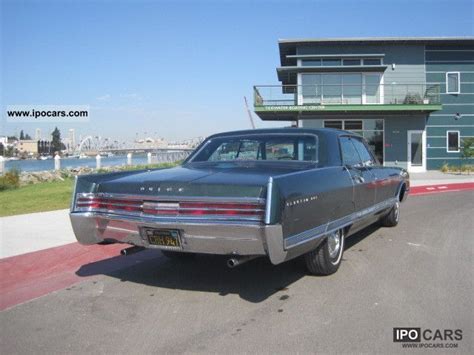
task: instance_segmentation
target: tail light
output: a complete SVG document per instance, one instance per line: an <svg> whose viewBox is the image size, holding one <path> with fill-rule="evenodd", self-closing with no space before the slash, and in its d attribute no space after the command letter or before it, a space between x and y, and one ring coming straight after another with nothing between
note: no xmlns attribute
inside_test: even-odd
<svg viewBox="0 0 474 355"><path fill-rule="evenodd" d="M130 214L143 216L172 217L209 217L229 219L248 219L262 221L265 213L265 201L259 199L254 201L248 202L194 201L159 201L143 199L139 197L135 198L127 197L118 197L99 194L78 194L76 200L75 207L75 211L82 212L99 212L121 214Z"/></svg>

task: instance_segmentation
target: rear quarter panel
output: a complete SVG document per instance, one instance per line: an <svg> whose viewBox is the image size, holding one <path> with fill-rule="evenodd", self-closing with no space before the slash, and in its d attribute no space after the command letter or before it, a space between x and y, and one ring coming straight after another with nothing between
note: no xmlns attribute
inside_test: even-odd
<svg viewBox="0 0 474 355"><path fill-rule="evenodd" d="M409 189L409 183L407 180L408 174L404 174L404 169L397 167L377 167L375 174L377 178L378 185L377 186L377 193L376 202L381 202L391 198L396 197L400 190L401 186L405 183Z"/></svg>
<svg viewBox="0 0 474 355"><path fill-rule="evenodd" d="M325 224L335 219L341 218L354 212L352 179L343 167L327 167L275 177L273 181L273 188L278 200L278 206L274 206L278 212L271 217L282 224L284 239L294 235Z"/></svg>

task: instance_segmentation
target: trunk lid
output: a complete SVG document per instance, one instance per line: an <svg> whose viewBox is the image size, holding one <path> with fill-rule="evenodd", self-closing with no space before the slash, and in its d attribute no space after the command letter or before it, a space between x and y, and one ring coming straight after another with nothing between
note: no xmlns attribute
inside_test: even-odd
<svg viewBox="0 0 474 355"><path fill-rule="evenodd" d="M255 197L264 198L269 177L290 173L314 167L314 164L295 162L243 162L221 163L217 162L193 163L174 168L148 171L121 176L100 182L97 186L96 192L141 195L180 197L178 196L201 197Z"/></svg>

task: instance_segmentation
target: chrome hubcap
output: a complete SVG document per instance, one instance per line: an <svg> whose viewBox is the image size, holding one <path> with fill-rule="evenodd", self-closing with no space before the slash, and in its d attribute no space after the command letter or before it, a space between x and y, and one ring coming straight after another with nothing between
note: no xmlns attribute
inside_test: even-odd
<svg viewBox="0 0 474 355"><path fill-rule="evenodd" d="M333 258L337 257L341 248L341 236L340 231L335 231L328 236L328 245L329 255L332 259Z"/></svg>

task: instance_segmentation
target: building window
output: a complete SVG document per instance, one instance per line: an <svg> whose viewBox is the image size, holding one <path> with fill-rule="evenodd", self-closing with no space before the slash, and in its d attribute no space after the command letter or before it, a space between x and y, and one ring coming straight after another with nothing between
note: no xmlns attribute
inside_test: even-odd
<svg viewBox="0 0 474 355"><path fill-rule="evenodd" d="M323 74L303 73L301 76L301 92L299 100L299 104L305 105L306 104L383 104L382 95L383 86L381 85L382 79L382 75L378 73L328 73Z"/></svg>
<svg viewBox="0 0 474 355"><path fill-rule="evenodd" d="M363 124L362 120L325 120L324 123L324 127L327 128L331 128L342 129L352 131L362 131L363 129Z"/></svg>
<svg viewBox="0 0 474 355"><path fill-rule="evenodd" d="M361 60L359 59L344 59L343 61L343 65L346 66L360 66L361 64Z"/></svg>
<svg viewBox="0 0 474 355"><path fill-rule="evenodd" d="M324 67L325 66L341 66L341 59L323 59L322 63Z"/></svg>
<svg viewBox="0 0 474 355"><path fill-rule="evenodd" d="M343 94L342 104L361 104L362 100L362 93L363 85L362 87L363 75L355 73L357 74L346 74L342 76L343 80L343 84L342 89L343 89L342 96Z"/></svg>
<svg viewBox="0 0 474 355"><path fill-rule="evenodd" d="M343 121L341 120L332 120L330 121L324 121L324 127L326 128L343 129Z"/></svg>
<svg viewBox="0 0 474 355"><path fill-rule="evenodd" d="M458 131L447 131L447 138L446 136L447 144L447 152L459 152L460 150L460 132Z"/></svg>
<svg viewBox="0 0 474 355"><path fill-rule="evenodd" d="M321 66L321 59L317 59L313 60L302 60L301 62L302 66Z"/></svg>
<svg viewBox="0 0 474 355"><path fill-rule="evenodd" d="M375 58L371 59L364 59L363 62L364 65L382 65L381 58Z"/></svg>
<svg viewBox="0 0 474 355"><path fill-rule="evenodd" d="M362 120L348 120L344 121L344 129L347 130L353 131L356 130L362 130Z"/></svg>
<svg viewBox="0 0 474 355"><path fill-rule="evenodd" d="M300 65L303 66L347 66L362 66L360 65L369 66L378 66L382 65L382 58L364 58L366 59L360 58L317 58L313 59L302 59Z"/></svg>
<svg viewBox="0 0 474 355"><path fill-rule="evenodd" d="M446 93L451 94L459 94L460 92L460 73L458 72L447 72L446 75Z"/></svg>

